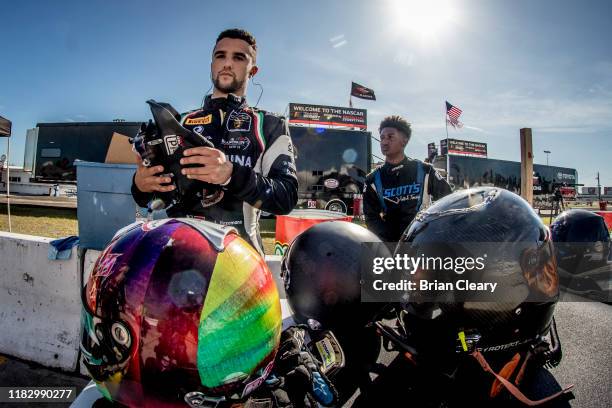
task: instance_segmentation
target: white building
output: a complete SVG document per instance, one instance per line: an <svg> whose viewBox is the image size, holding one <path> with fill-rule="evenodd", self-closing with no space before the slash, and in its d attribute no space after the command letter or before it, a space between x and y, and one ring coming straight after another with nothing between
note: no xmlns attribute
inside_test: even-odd
<svg viewBox="0 0 612 408"><path fill-rule="evenodd" d="M10 166L10 169L3 167L0 176L0 193L7 193L7 182L10 182L9 190L11 195L29 195L52 196L76 196L76 185L72 184L56 184L31 182L32 172L21 167L17 166Z"/></svg>

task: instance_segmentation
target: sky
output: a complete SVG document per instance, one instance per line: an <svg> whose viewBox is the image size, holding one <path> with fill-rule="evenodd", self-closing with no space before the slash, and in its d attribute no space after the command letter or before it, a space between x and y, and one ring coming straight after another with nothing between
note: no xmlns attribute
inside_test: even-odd
<svg viewBox="0 0 612 408"><path fill-rule="evenodd" d="M211 85L209 74L210 55L217 34L225 28L243 27L257 36L259 72L247 95L253 105L263 91L258 107L285 114L289 102L348 106L351 80L376 90L377 101L353 99L354 107L367 109L369 129L375 136L382 117L396 113L411 121L414 132L406 153L421 160L427 156L427 144L445 138L445 100L462 109L463 129L448 128L449 137L488 143L489 158L520 161L519 129L532 128L535 163L546 164L545 150L550 150L549 164L577 169L580 184L594 187L598 170L602 186L612 186L612 2L608 0L578 1L562 0L506 0L249 1L56 1L0 1L0 51L0 115L12 120L11 164L23 164L26 130L40 122L107 121L118 118L139 122L151 117L145 101L150 98L170 103L181 112L196 108ZM6 153L6 140L0 140L0 154ZM372 153L382 156L374 140Z"/></svg>

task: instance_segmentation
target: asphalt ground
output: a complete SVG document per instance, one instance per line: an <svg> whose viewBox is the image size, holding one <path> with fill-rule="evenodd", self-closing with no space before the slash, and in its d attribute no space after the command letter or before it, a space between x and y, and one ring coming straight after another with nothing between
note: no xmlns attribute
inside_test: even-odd
<svg viewBox="0 0 612 408"><path fill-rule="evenodd" d="M557 304L555 313L559 335L563 349L563 360L558 366L550 370L560 385L575 384L574 390L575 400L571 406L588 408L603 407L612 407L612 305L595 302L568 302L573 296L566 295L565 300Z"/></svg>
<svg viewBox="0 0 612 408"><path fill-rule="evenodd" d="M535 380L523 385L520 389L532 400L541 399L556 392L569 385L574 384L572 391L573 400L559 399L544 406L553 407L607 408L612 407L612 305L597 302L575 301L582 299L572 294L564 294L563 300L556 305L555 316L559 337L562 345L563 357L559 366L548 369L542 368L537 371ZM345 404L343 408L357 408L375 406L400 406L400 401L410 401L406 406L417 407L428 406L428 394L433 399L440 391L435 384L427 384L432 387L425 396L413 391L414 384L421 380L404 358L394 353L383 352L377 361L388 367L375 381L375 386L371 391L376 397L368 399L359 396L358 392ZM520 407L525 406L510 398L504 405L497 402L490 406L503 406Z"/></svg>
<svg viewBox="0 0 612 408"><path fill-rule="evenodd" d="M77 396L89 382L89 378L71 373L67 373L56 370L46 368L37 364L27 362L8 356L0 355L0 387L76 387ZM45 403L41 402L35 403L4 403L0 402L0 407L15 408L65 408L69 406L69 403Z"/></svg>
<svg viewBox="0 0 612 408"><path fill-rule="evenodd" d="M594 408L612 408L612 306L604 303L588 302L568 302L568 300L579 299L567 294L556 308L556 321L563 349L563 359L557 367L542 372L542 385L538 391L539 397L562 386L574 384L573 394L575 398L568 402L554 406ZM79 393L89 381L84 377L49 369L12 358L4 356L0 358L0 386L76 386ZM410 386L410 377L402 372L402 362L396 353L383 352L378 361L389 366L388 376L393 378L386 390L388 397L405 395ZM52 408L67 408L69 404L36 403L32 404L0 403L0 407L15 408L21 407ZM373 406L370 404L364 404L356 393L344 406ZM423 406L413 401L408 400L406 406ZM376 406L391 406L387 404L376 404Z"/></svg>

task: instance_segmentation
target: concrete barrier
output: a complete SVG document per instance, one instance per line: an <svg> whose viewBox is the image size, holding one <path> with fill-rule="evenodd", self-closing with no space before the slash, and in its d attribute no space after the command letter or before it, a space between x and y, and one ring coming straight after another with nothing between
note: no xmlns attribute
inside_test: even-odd
<svg viewBox="0 0 612 408"><path fill-rule="evenodd" d="M75 370L77 365L80 324L80 297L76 250L73 250L71 258L64 261L48 261L49 242L53 239L12 233L0 232L0 328L0 352L50 367L60 368L69 371Z"/></svg>
<svg viewBox="0 0 612 408"><path fill-rule="evenodd" d="M28 235L0 232L0 352L48 367L60 368L66 371L77 371L86 374L79 362L81 303L80 293L82 286L87 280L100 253L96 250L77 251L74 247L70 259L64 261L48 260L49 243L53 239ZM285 298L283 282L280 278L280 256L267 256L266 261L272 272L280 294L281 300ZM287 304L283 301L283 317L291 314ZM79 276L81 260L83 265L83 276Z"/></svg>

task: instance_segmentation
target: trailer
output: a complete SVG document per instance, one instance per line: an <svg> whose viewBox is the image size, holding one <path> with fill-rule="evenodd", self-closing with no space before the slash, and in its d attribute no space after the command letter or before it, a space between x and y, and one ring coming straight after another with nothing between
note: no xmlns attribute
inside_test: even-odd
<svg viewBox="0 0 612 408"><path fill-rule="evenodd" d="M449 158L450 175L449 180L454 189L469 188L479 186L492 186L501 187L520 195L521 177L520 162L485 158L455 155L451 154ZM576 197L576 188L578 181L578 175L576 169L571 168L533 164L533 195L548 195L553 194L556 188L563 188L562 193L569 198ZM441 173L446 174L446 156L442 155L435 158L433 164Z"/></svg>
<svg viewBox="0 0 612 408"><path fill-rule="evenodd" d="M113 135L117 134L130 137L135 136L142 122L77 122L73 123L38 123L36 128L28 130L26 136L26 145L24 161L24 169L32 173L31 182L76 183L76 168L74 164L75 160L104 163L109 156L109 152L114 141ZM120 144L125 149L127 138L123 137L124 141Z"/></svg>
<svg viewBox="0 0 612 408"><path fill-rule="evenodd" d="M360 214L360 201L364 187L365 179L371 168L371 145L369 132L346 130L290 126L290 132L294 146L299 187L297 208L323 209L356 215Z"/></svg>
<svg viewBox="0 0 612 408"><path fill-rule="evenodd" d="M367 110L350 107L289 103L289 127L294 149L298 179L298 203L296 208L323 209L355 215L361 215L361 203L366 175L371 171L371 133L367 131Z"/></svg>

